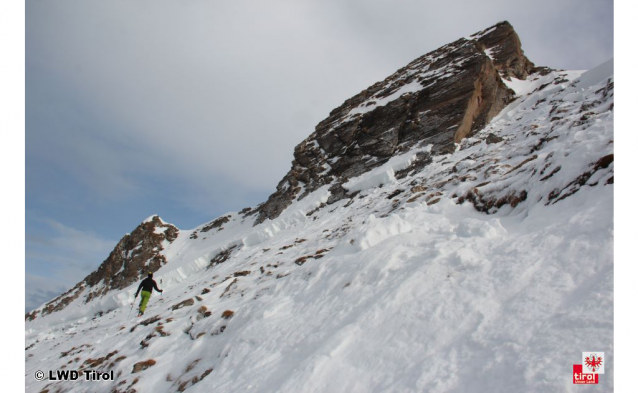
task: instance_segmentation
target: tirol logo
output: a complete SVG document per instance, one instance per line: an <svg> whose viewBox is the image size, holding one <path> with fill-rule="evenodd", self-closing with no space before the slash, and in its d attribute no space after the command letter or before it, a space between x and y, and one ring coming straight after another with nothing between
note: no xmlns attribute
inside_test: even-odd
<svg viewBox="0 0 638 393"><path fill-rule="evenodd" d="M598 384L598 374L587 373L583 373L583 366L580 364L573 364L573 384Z"/></svg>
<svg viewBox="0 0 638 393"><path fill-rule="evenodd" d="M582 362L583 370L588 373L595 374L604 374L605 367L604 356L604 352L590 352L582 352Z"/></svg>

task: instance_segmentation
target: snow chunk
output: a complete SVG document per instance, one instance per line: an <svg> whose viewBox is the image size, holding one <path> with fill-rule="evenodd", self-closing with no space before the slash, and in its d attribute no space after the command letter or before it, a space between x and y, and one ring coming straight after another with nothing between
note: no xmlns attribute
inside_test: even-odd
<svg viewBox="0 0 638 393"><path fill-rule="evenodd" d="M385 164L362 175L351 179L342 186L350 192L361 191L367 189L377 187L389 183L395 180L395 172L408 168L416 159L418 152L429 152L432 146L430 145L425 148L417 149L401 155L393 157Z"/></svg>
<svg viewBox="0 0 638 393"><path fill-rule="evenodd" d="M488 221L484 221L475 219L465 219L461 221L456 229L456 236L468 238L473 237L494 238L505 235L506 231L498 219Z"/></svg>
<svg viewBox="0 0 638 393"><path fill-rule="evenodd" d="M584 100L585 98L584 94L583 94L579 92L573 92L567 94L563 97L563 101L579 102Z"/></svg>
<svg viewBox="0 0 638 393"><path fill-rule="evenodd" d="M531 79L524 80L518 79L512 76L510 81L503 79L502 80L508 88L514 91L517 96L521 96L530 93L538 87L539 83L534 83Z"/></svg>
<svg viewBox="0 0 638 393"><path fill-rule="evenodd" d="M394 236L411 231L413 227L410 223L400 216L395 214L385 218L377 218L374 214L370 214L363 225L356 231L355 236L350 242L357 250L364 250L373 247L387 239Z"/></svg>
<svg viewBox="0 0 638 393"><path fill-rule="evenodd" d="M349 181L342 186L350 192L353 192L376 187L381 186L394 180L395 170L384 165L371 173L365 174Z"/></svg>

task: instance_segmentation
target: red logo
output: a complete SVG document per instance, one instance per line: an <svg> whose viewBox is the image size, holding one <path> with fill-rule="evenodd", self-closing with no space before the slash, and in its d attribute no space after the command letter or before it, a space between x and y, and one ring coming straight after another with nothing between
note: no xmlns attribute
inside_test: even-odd
<svg viewBox="0 0 638 393"><path fill-rule="evenodd" d="M583 366L580 364L573 364L573 384L598 384L598 374L584 373L582 372Z"/></svg>
<svg viewBox="0 0 638 393"><path fill-rule="evenodd" d="M583 363L584 361L584 366L586 366L592 373L596 373L597 369L600 373L600 369L603 363L603 358L597 354L596 353L592 353L587 356L584 356Z"/></svg>

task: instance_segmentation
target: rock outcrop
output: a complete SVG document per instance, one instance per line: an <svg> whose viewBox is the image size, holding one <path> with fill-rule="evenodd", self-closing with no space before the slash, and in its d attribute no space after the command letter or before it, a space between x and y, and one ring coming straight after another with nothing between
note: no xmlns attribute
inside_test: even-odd
<svg viewBox="0 0 638 393"><path fill-rule="evenodd" d="M487 29L444 46L415 60L389 77L347 100L316 126L315 132L295 147L292 167L278 185L275 193L270 196L267 202L258 207L258 215L255 224L277 217L293 200L300 199L321 186L331 185L332 198L329 203L345 197L348 193L340 186L346 181L385 163L393 156L417 145L432 145L431 155L452 152L455 144L482 128L514 98L514 94L501 79L524 78L535 69L534 64L525 57L517 34L508 22L502 22Z"/></svg>
<svg viewBox="0 0 638 393"><path fill-rule="evenodd" d="M176 238L179 231L176 227L163 221L159 216L155 215L142 222L135 230L121 239L105 261L92 273L73 288L44 305L44 307L26 314L26 319L31 320L35 319L40 312L42 316L63 309L74 300L84 293L86 303L115 289L122 289L143 278L148 271L155 272L163 265L167 263L165 256L160 253L167 243L171 243Z"/></svg>
<svg viewBox="0 0 638 393"><path fill-rule="evenodd" d="M91 273L85 280L89 287L96 288L87 295L87 303L92 298L103 294L113 289L121 289L144 277L148 271L154 272L167 262L165 257L160 253L164 248L164 242L170 243L176 238L179 231L175 226L165 223L160 217L155 215L146 220L133 231L122 238L108 257L95 272Z"/></svg>

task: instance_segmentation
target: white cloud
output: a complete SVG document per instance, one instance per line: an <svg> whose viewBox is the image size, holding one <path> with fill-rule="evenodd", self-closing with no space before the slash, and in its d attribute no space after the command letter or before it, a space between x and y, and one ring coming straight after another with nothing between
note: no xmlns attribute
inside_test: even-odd
<svg viewBox="0 0 638 393"><path fill-rule="evenodd" d="M26 271L25 282L27 311L37 307L49 300L71 288L99 266L102 261L106 259L116 244L116 241L106 239L91 231L84 231L73 228L48 218L30 217L35 221L44 224L47 228L41 228L38 232L46 233L45 236L27 233L26 238Z"/></svg>
<svg viewBox="0 0 638 393"><path fill-rule="evenodd" d="M27 90L33 114L54 108L45 121L32 120L33 127L28 127L27 154L41 154L89 186L102 197L118 197L145 192L140 186L140 177L168 181L182 180L187 192L213 197L219 187L235 187L246 192L271 191L290 166L293 147L312 132L316 124L341 102L425 52L504 19L510 19L523 38L529 54L545 54L536 63L554 65L548 59L562 59L569 52L572 64L584 64L582 56L597 57L609 34L599 34L611 24L595 25L595 17L601 20L601 2L540 2L534 8L500 0L476 3L443 2L336 1L304 2L285 0L265 2L191 1L122 1L94 2L62 0L54 2L27 2ZM557 42L533 36L550 31ZM586 51L567 40L584 43Z"/></svg>
<svg viewBox="0 0 638 393"><path fill-rule="evenodd" d="M344 42L338 31L325 27L322 15L316 20L310 15L314 6L299 2L252 3L252 13L228 2L200 3L184 6L174 2L155 4L123 2L88 3L68 2L28 4L33 27L28 36L29 64L42 68L52 78L59 79L74 100L81 101L93 121L108 122L111 128L95 136L95 130L85 124L73 144L64 146L74 161L99 163L74 168L87 173L84 177L89 182L99 180L98 189L105 184L123 187L127 175L173 176L187 179L192 183L205 183L206 179L232 178L239 186L249 190L271 189L289 168L294 145L311 133L314 126L331 108L324 103L320 108L313 96L319 91L325 94L326 87L342 84L334 75L346 64L351 70L365 54L352 42ZM341 99L358 91L350 90L336 95ZM350 75L347 79L361 79L360 75ZM326 63L326 55L335 58Z"/></svg>
<svg viewBox="0 0 638 393"><path fill-rule="evenodd" d="M114 248L115 242L111 240L105 239L98 235L92 232L78 230L70 227L51 219L47 219L44 221L58 233L49 240L52 247L62 249L74 254L83 256L102 255L107 256L110 251Z"/></svg>
<svg viewBox="0 0 638 393"><path fill-rule="evenodd" d="M48 277L44 277L27 273L25 276L26 283L25 302L25 314L37 308L47 302L53 299L62 293L69 289L55 280L52 280Z"/></svg>

